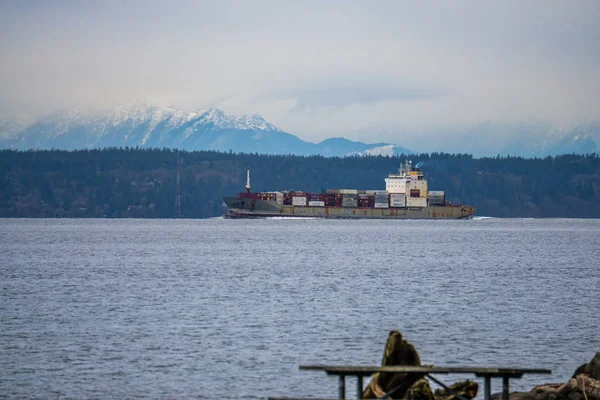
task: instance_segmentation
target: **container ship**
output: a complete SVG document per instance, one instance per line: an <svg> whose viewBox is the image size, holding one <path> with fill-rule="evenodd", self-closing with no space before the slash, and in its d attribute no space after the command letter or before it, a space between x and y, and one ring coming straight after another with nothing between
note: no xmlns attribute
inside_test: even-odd
<svg viewBox="0 0 600 400"><path fill-rule="evenodd" d="M443 191L429 191L427 181L419 168L412 168L412 161L407 161L399 167L398 174L390 174L385 180L386 190L328 189L320 193L312 193L293 191L250 192L250 169L247 170L246 192L239 193L236 197L222 197L228 208L228 212L225 216L231 218L306 217L348 219L455 219L467 218L475 213L476 209L470 206L451 204L447 202Z"/></svg>

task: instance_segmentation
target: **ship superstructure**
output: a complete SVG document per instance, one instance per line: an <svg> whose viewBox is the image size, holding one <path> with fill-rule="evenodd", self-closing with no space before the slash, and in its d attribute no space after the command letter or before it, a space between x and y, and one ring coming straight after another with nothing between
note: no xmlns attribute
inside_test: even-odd
<svg viewBox="0 0 600 400"><path fill-rule="evenodd" d="M407 161L398 168L397 174L390 174L385 180L386 190L328 189L320 193L313 193L294 191L278 191L254 193L250 191L250 168L247 172L246 192L239 193L237 197L222 197L229 210L227 216L241 218L282 216L289 217L352 218L407 219L455 219L468 217L476 212L474 207L446 203L444 191L429 191L427 181L419 168L413 168L411 161Z"/></svg>

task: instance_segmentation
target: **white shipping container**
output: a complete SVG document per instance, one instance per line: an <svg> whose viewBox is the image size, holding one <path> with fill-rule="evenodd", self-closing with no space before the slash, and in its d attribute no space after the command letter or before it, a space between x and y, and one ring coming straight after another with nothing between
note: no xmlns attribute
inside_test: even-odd
<svg viewBox="0 0 600 400"><path fill-rule="evenodd" d="M430 191L429 194L429 204L432 205L444 205L445 203L445 193L442 191Z"/></svg>
<svg viewBox="0 0 600 400"><path fill-rule="evenodd" d="M306 197L303 197L295 196L293 197L292 198L292 205L297 206L306 206Z"/></svg>
<svg viewBox="0 0 600 400"><path fill-rule="evenodd" d="M410 198L410 196L407 200L407 207L426 207L427 205L427 199L425 198Z"/></svg>
<svg viewBox="0 0 600 400"><path fill-rule="evenodd" d="M325 202L324 201L312 200L308 202L309 207L310 206L314 206L323 207L325 206Z"/></svg>
<svg viewBox="0 0 600 400"><path fill-rule="evenodd" d="M390 194L390 207L401 208L405 207L406 205L406 199L405 194Z"/></svg>
<svg viewBox="0 0 600 400"><path fill-rule="evenodd" d="M276 196L276 204L281 205L283 205L284 196L282 192L275 192Z"/></svg>
<svg viewBox="0 0 600 400"><path fill-rule="evenodd" d="M354 195L358 194L358 190L356 189L340 189L340 193L343 194L354 194Z"/></svg>
<svg viewBox="0 0 600 400"><path fill-rule="evenodd" d="M388 208L388 203L377 203L377 201L374 205L375 208Z"/></svg>

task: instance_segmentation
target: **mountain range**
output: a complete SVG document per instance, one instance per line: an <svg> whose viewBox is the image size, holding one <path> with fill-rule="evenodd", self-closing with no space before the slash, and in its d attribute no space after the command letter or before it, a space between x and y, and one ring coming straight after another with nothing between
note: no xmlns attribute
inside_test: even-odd
<svg viewBox="0 0 600 400"><path fill-rule="evenodd" d="M142 103L102 113L89 110L69 110L56 112L31 123L12 121L0 121L0 148L26 149L82 149L112 147L178 148L186 150L209 150L269 154L321 155L325 156L386 155L410 154L414 152L399 145L385 142L369 144L340 137L327 139L318 143L308 142L280 129L258 115L233 116L215 108L191 112L183 112L175 108L154 106ZM600 151L600 125L589 124L566 130L557 130L549 126L537 124L505 125L488 123L474 126L462 132L439 133L430 137L423 136L423 147L449 153L469 153L478 157L502 155L533 157L571 153L586 154ZM424 148L413 148L417 153Z"/></svg>
<svg viewBox="0 0 600 400"><path fill-rule="evenodd" d="M178 148L188 150L209 150L267 154L284 154L338 156L372 154L391 155L412 153L408 149L389 143L368 144L341 138L331 138L318 143L307 142L274 126L259 115L231 116L216 108L186 113L176 109L138 104L107 113L100 114L84 110L72 110L57 112L28 125L11 122L0 123L0 148L29 149L76 149L116 147Z"/></svg>

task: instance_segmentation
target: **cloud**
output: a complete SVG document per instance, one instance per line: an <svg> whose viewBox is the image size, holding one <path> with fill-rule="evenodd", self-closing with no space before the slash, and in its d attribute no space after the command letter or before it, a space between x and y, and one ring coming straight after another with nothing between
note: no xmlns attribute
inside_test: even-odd
<svg viewBox="0 0 600 400"><path fill-rule="evenodd" d="M437 97L442 95L441 91L413 88L398 88L391 84L386 85L376 82L363 82L351 84L338 84L308 85L292 89L277 89L269 97L275 100L292 100L296 103L289 111L296 112L310 112L319 109L341 109L350 105L373 105L387 101L415 101Z"/></svg>
<svg viewBox="0 0 600 400"><path fill-rule="evenodd" d="M189 110L217 105L232 113L259 113L279 127L315 141L332 134L368 140L364 135L385 132L386 140L402 141L408 133L436 129L448 132L483 122L514 123L534 121L557 124L600 120L600 51L600 7L597 0L535 0L526 2L509 0L438 2L381 1L376 3L343 0L290 2L260 0L252 1L147 1L142 8L138 2L126 0L96 2L23 0L18 2L0 2L0 117L25 113L39 116L63 107L82 106L110 107L139 99Z"/></svg>

